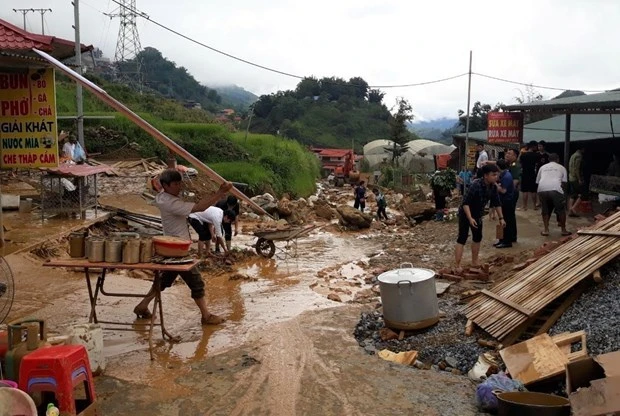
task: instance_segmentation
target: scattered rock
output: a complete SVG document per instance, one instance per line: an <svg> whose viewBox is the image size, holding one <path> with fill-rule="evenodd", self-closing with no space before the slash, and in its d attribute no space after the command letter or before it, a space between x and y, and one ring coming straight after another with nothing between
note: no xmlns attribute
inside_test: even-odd
<svg viewBox="0 0 620 416"><path fill-rule="evenodd" d="M261 363L260 361L246 354L245 353L242 357L242 361L241 366L244 367L249 367Z"/></svg>
<svg viewBox="0 0 620 416"><path fill-rule="evenodd" d="M399 335L395 332L388 328L382 328L379 332L382 340L385 341L389 340L398 339Z"/></svg>
<svg viewBox="0 0 620 416"><path fill-rule="evenodd" d="M448 365L449 366L453 368L457 368L458 367L458 363L457 359L451 356L446 356L445 359L445 361Z"/></svg>
<svg viewBox="0 0 620 416"><path fill-rule="evenodd" d="M330 293L329 295L328 293L327 299L337 302L342 302L342 300L339 295L338 295L334 293Z"/></svg>

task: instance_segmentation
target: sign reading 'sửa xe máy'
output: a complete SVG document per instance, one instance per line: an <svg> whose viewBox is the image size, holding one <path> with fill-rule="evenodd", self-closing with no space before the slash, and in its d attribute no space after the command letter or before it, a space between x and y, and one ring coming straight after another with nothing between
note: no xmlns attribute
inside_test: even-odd
<svg viewBox="0 0 620 416"><path fill-rule="evenodd" d="M4 169L20 168L57 167L59 159L58 154L58 142L55 97L55 89L54 70L50 68L28 69L17 69L13 71L0 73L0 167Z"/></svg>

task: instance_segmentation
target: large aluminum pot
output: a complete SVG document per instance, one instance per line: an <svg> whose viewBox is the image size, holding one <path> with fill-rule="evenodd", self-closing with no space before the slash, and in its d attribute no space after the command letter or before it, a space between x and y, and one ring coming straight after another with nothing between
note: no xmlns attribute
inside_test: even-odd
<svg viewBox="0 0 620 416"><path fill-rule="evenodd" d="M497 394L498 404L499 416L570 416L571 412L570 403L568 399L558 396L548 394L533 392L503 392Z"/></svg>
<svg viewBox="0 0 620 416"><path fill-rule="evenodd" d="M438 304L435 283L435 272L427 269L408 267L402 267L411 263L402 264L400 269L393 270L380 274L377 279L379 282L385 325L391 328L406 330L421 329L432 325L438 322L439 318Z"/></svg>

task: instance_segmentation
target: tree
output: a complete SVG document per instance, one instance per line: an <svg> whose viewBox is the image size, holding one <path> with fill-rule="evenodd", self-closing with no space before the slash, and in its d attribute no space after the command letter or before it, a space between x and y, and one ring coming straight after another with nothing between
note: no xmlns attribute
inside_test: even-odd
<svg viewBox="0 0 620 416"><path fill-rule="evenodd" d="M368 95L369 86L367 82L363 78L359 77L350 78L349 83L352 86L353 96L361 100L365 100Z"/></svg>
<svg viewBox="0 0 620 416"><path fill-rule="evenodd" d="M274 106L274 100L272 95L261 95L254 105L254 113L257 117L262 118L267 118L272 110Z"/></svg>
<svg viewBox="0 0 620 416"><path fill-rule="evenodd" d="M378 89L370 89L368 92L368 101L371 103L381 104L383 99L385 95L386 94Z"/></svg>
<svg viewBox="0 0 620 416"><path fill-rule="evenodd" d="M330 101L339 101L340 97L345 95L349 95L349 86L346 80L336 77L325 77L320 80L322 93L323 92L327 93Z"/></svg>
<svg viewBox="0 0 620 416"><path fill-rule="evenodd" d="M411 139L411 135L407 128L407 123L412 121L414 117L412 111L412 107L406 99L401 97L396 100L397 111L388 119L390 134L390 140L392 140L393 144L391 148L386 148L386 150L392 154L391 159L392 165L397 165L398 158L408 150L407 142ZM393 106L392 111L395 110Z"/></svg>
<svg viewBox="0 0 620 416"><path fill-rule="evenodd" d="M476 101L473 106L470 113L470 117L469 132L478 131L483 131L487 129L488 125L488 112L497 111L504 105L502 103L498 103L493 107L488 104L482 104L480 101ZM462 131L465 131L467 118L466 113L460 109L458 110L459 120L459 125L462 127Z"/></svg>
<svg viewBox="0 0 620 416"><path fill-rule="evenodd" d="M298 84L295 91L296 96L301 99L302 98L318 96L321 94L321 85L318 80L314 77L304 77Z"/></svg>
<svg viewBox="0 0 620 416"><path fill-rule="evenodd" d="M515 101L520 104L525 104L543 100L544 96L531 85L531 84L525 86L525 91L520 90L522 89L517 89L520 95L514 97ZM524 116L524 124L532 123L534 122L543 120L552 117L552 113L542 112L527 112Z"/></svg>
<svg viewBox="0 0 620 416"><path fill-rule="evenodd" d="M543 100L543 95L538 91L534 88L532 84L530 84L525 86L525 92L518 88L517 90L520 94L519 96L515 96L514 99L520 104L530 103Z"/></svg>

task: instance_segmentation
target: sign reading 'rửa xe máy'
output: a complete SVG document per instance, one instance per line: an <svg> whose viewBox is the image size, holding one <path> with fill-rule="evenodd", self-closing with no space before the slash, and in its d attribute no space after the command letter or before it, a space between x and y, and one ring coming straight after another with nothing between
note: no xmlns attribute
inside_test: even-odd
<svg viewBox="0 0 620 416"><path fill-rule="evenodd" d="M0 167L4 169L19 168L58 167L58 140L56 115L54 70L50 68L30 69L17 69L7 72L0 72Z"/></svg>
<svg viewBox="0 0 620 416"><path fill-rule="evenodd" d="M523 139L523 113L501 112L488 112L488 143L522 143Z"/></svg>

